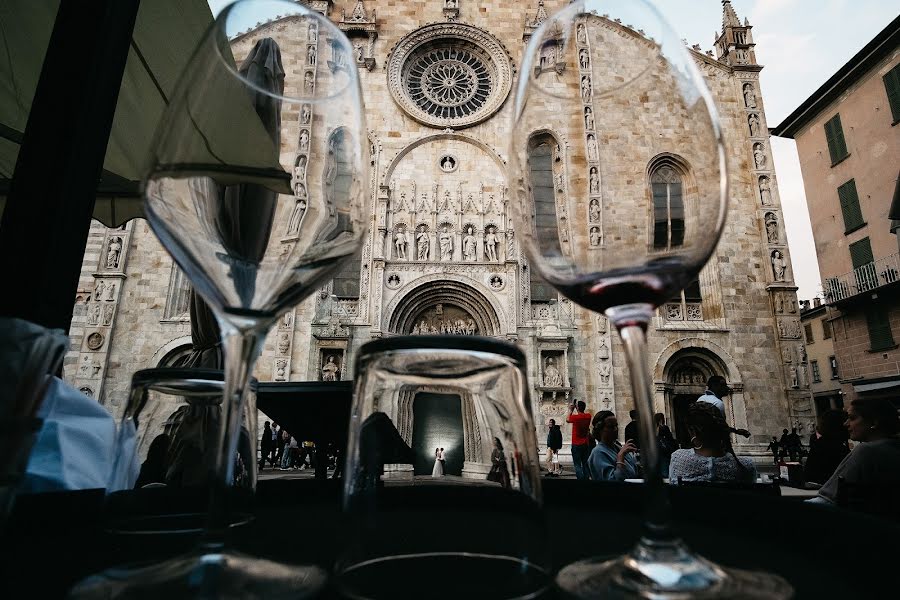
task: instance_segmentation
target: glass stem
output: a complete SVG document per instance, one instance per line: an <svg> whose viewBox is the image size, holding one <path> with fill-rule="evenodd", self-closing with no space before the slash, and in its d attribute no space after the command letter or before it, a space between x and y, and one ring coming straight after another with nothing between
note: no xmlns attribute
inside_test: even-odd
<svg viewBox="0 0 900 600"><path fill-rule="evenodd" d="M644 481L647 491L647 499L645 519L645 541L661 541L671 539L672 535L669 529L670 517L670 504L660 468L660 456L655 428L651 379L649 371L646 337L646 330L652 314L652 306L643 307L633 306L630 310L619 312L616 308L609 311L610 320L615 324L623 342L626 361L629 371L633 397L638 414L638 423L640 443L640 453Z"/></svg>
<svg viewBox="0 0 900 600"><path fill-rule="evenodd" d="M214 469L211 478L209 517L205 539L205 546L222 547L229 527L228 493L233 484L236 456L242 424L247 390L254 365L262 347L265 337L265 330L252 320L237 325L219 318L224 356L224 388L221 418L224 422L217 429L216 457Z"/></svg>

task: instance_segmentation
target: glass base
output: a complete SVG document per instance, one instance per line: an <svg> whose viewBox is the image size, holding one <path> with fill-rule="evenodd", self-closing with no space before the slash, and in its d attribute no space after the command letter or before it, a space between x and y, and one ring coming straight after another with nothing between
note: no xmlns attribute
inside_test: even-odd
<svg viewBox="0 0 900 600"><path fill-rule="evenodd" d="M79 582L71 592L69 597L78 600L170 598L199 598L233 600L250 598L281 599L313 599L325 586L327 579L326 571L314 566L289 565L227 551L217 552L192 552L161 563L133 567L112 568Z"/></svg>
<svg viewBox="0 0 900 600"><path fill-rule="evenodd" d="M690 552L682 542L676 541L665 543L653 542L643 539L630 554L609 560L594 558L566 565L556 576L556 585L568 598L588 600L593 599L647 599L660 600L705 599L756 600L788 600L794 596L794 589L784 578L771 573L722 568L703 558Z"/></svg>

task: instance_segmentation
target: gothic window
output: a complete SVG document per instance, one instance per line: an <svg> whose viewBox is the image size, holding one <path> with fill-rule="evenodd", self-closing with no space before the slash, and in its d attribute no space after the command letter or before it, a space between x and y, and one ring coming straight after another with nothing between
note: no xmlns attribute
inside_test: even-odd
<svg viewBox="0 0 900 600"><path fill-rule="evenodd" d="M361 248L354 256L347 261L338 273L333 280L333 291L334 295L340 298L358 298L360 294L361 254Z"/></svg>
<svg viewBox="0 0 900 600"><path fill-rule="evenodd" d="M556 146L556 141L547 134L534 136L530 145L528 160L534 203L534 217L537 241L543 254L561 253L554 184L553 163L553 150ZM557 300L556 290L542 279L536 272L531 272L531 302L544 302Z"/></svg>
<svg viewBox="0 0 900 600"><path fill-rule="evenodd" d="M173 263L171 271L169 285L163 319L166 320L189 320L191 286L181 269L177 265Z"/></svg>
<svg viewBox="0 0 900 600"><path fill-rule="evenodd" d="M654 249L664 250L683 245L685 230L685 217L683 193L683 178L680 172L667 160L654 166L650 174L650 180L653 205L653 245Z"/></svg>

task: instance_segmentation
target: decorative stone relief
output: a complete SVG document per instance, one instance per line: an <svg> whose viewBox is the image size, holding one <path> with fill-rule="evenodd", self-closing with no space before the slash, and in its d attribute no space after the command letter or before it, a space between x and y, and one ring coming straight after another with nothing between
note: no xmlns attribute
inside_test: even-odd
<svg viewBox="0 0 900 600"><path fill-rule="evenodd" d="M408 240L406 232L406 228L404 224L401 224L397 226L394 238L394 245L396 253L395 258L399 260L407 260L406 252L408 243Z"/></svg>
<svg viewBox="0 0 900 600"><path fill-rule="evenodd" d="M592 223L599 223L601 216L600 204L598 198L594 198L590 200L589 209L589 221Z"/></svg>
<svg viewBox="0 0 900 600"><path fill-rule="evenodd" d="M553 356L544 359L542 378L542 383L544 387L563 387L563 379L556 365Z"/></svg>
<svg viewBox="0 0 900 600"><path fill-rule="evenodd" d="M757 101L755 92L753 84L748 82L743 85L743 92L745 107L753 109L757 108Z"/></svg>
<svg viewBox="0 0 900 600"><path fill-rule="evenodd" d="M94 396L94 391L91 387L87 386L83 386L78 389L81 393L89 398L93 398Z"/></svg>
<svg viewBox="0 0 900 600"><path fill-rule="evenodd" d="M800 339L801 335L801 327L800 320L795 318L780 318L778 321L778 332L780 337L784 339Z"/></svg>
<svg viewBox="0 0 900 600"><path fill-rule="evenodd" d="M771 183L768 176L762 175L759 179L760 200L763 206L768 206L772 204Z"/></svg>
<svg viewBox="0 0 900 600"><path fill-rule="evenodd" d="M322 351L323 362L320 371L320 376L322 381L341 381L341 362L342 354L331 352Z"/></svg>
<svg viewBox="0 0 900 600"><path fill-rule="evenodd" d="M398 289L401 284L401 280L400 276L396 273L390 273L387 278L386 282L386 286L390 289Z"/></svg>
<svg viewBox="0 0 900 600"><path fill-rule="evenodd" d="M277 344L277 349L279 354L283 355L287 354L290 349L291 343L291 334L288 332L283 332L279 334Z"/></svg>
<svg viewBox="0 0 900 600"><path fill-rule="evenodd" d="M602 241L602 237L600 232L600 228L595 226L590 228L590 244L592 247L596 247L600 246Z"/></svg>
<svg viewBox="0 0 900 600"><path fill-rule="evenodd" d="M426 261L429 259L430 249L430 238L427 225L423 224L418 226L418 231L416 235L416 258L420 261Z"/></svg>
<svg viewBox="0 0 900 600"><path fill-rule="evenodd" d="M276 359L274 366L273 381L286 381L287 379L288 359Z"/></svg>
<svg viewBox="0 0 900 600"><path fill-rule="evenodd" d="M497 244L498 242L496 234L496 228L492 227L488 227L484 238L485 260L491 262L495 262L498 260L497 249Z"/></svg>
<svg viewBox="0 0 900 600"><path fill-rule="evenodd" d="M439 166L442 172L447 173L451 173L457 170L458 166L458 160L455 156L448 154L444 154L439 160Z"/></svg>
<svg viewBox="0 0 900 600"><path fill-rule="evenodd" d="M777 244L779 241L779 235L778 220L776 216L773 212L766 212L764 219L766 232L768 243L773 244Z"/></svg>
<svg viewBox="0 0 900 600"><path fill-rule="evenodd" d="M767 165L767 157L765 151L765 147L762 142L758 142L753 145L753 151L754 161L756 169L765 169Z"/></svg>
<svg viewBox="0 0 900 600"><path fill-rule="evenodd" d="M786 279L786 275L787 263L780 250L774 250L771 255L772 272L776 282L784 282Z"/></svg>
<svg viewBox="0 0 900 600"><path fill-rule="evenodd" d="M501 291L505 286L505 282L503 277L499 274L495 274L489 277L488 285L495 291Z"/></svg>
<svg viewBox="0 0 900 600"><path fill-rule="evenodd" d="M87 348L92 351L97 351L101 349L104 344L105 340L104 336L98 332L93 332L87 336L86 343Z"/></svg>
<svg viewBox="0 0 900 600"><path fill-rule="evenodd" d="M472 225L466 228L466 233L463 239L463 260L466 261L472 262L476 261L477 241L474 235Z"/></svg>
<svg viewBox="0 0 900 600"><path fill-rule="evenodd" d="M110 238L107 244L106 261L106 269L119 269L120 261L123 245L123 237L115 236Z"/></svg>
<svg viewBox="0 0 900 600"><path fill-rule="evenodd" d="M748 124L751 137L761 137L761 125L759 115L755 113L751 113L748 118Z"/></svg>

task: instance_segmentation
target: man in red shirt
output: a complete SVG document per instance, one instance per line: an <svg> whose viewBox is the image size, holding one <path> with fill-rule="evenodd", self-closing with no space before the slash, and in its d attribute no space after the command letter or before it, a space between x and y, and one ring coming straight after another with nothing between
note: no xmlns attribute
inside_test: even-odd
<svg viewBox="0 0 900 600"><path fill-rule="evenodd" d="M572 434L571 449L575 472L577 479L590 479L588 460L591 451L590 434L591 414L586 412L586 405L584 401L578 401L569 406L569 413L567 417L567 422L572 424Z"/></svg>

